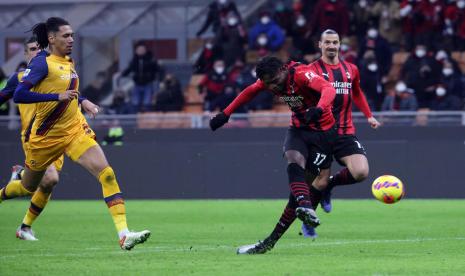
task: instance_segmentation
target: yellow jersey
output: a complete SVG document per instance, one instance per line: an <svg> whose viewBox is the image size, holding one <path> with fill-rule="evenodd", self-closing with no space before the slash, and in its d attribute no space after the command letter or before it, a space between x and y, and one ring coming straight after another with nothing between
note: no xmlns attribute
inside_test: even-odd
<svg viewBox="0 0 465 276"><path fill-rule="evenodd" d="M74 64L71 58L67 57L63 58L55 55L49 55L46 51L41 51L32 60L22 77L21 82L28 83L32 87L29 91L44 94L56 94L63 93L68 90L78 90L79 84L79 78L75 70ZM25 104L28 105L34 105L35 115L30 130L30 135L35 136L60 137L69 135L75 132L79 129L82 114L78 107L78 99L70 101L56 101L40 102L33 104Z"/></svg>

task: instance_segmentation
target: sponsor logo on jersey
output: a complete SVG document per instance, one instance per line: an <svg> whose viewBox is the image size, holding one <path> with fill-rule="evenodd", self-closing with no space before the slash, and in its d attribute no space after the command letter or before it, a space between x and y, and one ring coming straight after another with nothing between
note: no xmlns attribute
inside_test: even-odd
<svg viewBox="0 0 465 276"><path fill-rule="evenodd" d="M74 79L72 78L77 79L78 77L78 75L76 73L73 73L69 74L64 74L59 77L63 80L65 80Z"/></svg>
<svg viewBox="0 0 465 276"><path fill-rule="evenodd" d="M280 96L281 101L282 100L286 103L292 108L299 107L303 106L304 104L303 99L304 101L304 97L299 95L300 96Z"/></svg>
<svg viewBox="0 0 465 276"><path fill-rule="evenodd" d="M352 90L352 83L348 82L344 82L336 81L335 82L331 82L332 86L335 88L336 92L336 94L341 94L346 95L344 94L349 94L350 90L351 88Z"/></svg>

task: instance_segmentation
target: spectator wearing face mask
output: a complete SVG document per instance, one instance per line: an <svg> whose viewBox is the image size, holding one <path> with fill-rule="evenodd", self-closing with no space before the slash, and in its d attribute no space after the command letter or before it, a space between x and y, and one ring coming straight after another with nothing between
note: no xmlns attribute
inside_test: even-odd
<svg viewBox="0 0 465 276"><path fill-rule="evenodd" d="M224 60L217 60L214 62L213 69L199 82L199 93L204 96L204 110L209 111L213 111L217 109L217 108L221 109L225 104L227 96L225 93L225 89L229 81L225 66Z"/></svg>
<svg viewBox="0 0 465 276"><path fill-rule="evenodd" d="M273 101L273 94L268 91L261 91L257 96L246 105L246 111L252 110L256 111L257 110L267 110L272 109ZM255 65L246 66L236 80L236 85L238 93L242 91L250 85L256 82L257 80L255 69Z"/></svg>
<svg viewBox="0 0 465 276"><path fill-rule="evenodd" d="M197 74L203 74L210 71L212 69L213 65L213 61L217 59L221 56L221 51L217 45L214 45L212 40L207 40L203 47L202 51L194 64L194 73Z"/></svg>
<svg viewBox="0 0 465 276"><path fill-rule="evenodd" d="M454 95L462 99L465 99L465 77L455 68L451 62L445 62L443 63L440 81L444 87L450 95Z"/></svg>
<svg viewBox="0 0 465 276"><path fill-rule="evenodd" d="M410 88L402 81L398 81L394 88L388 88L387 93L384 99L382 106L382 111L392 111L396 110L403 111L415 111L418 109L418 105L414 90Z"/></svg>
<svg viewBox="0 0 465 276"><path fill-rule="evenodd" d="M451 41L451 50L461 51L465 51L465 0L460 0L451 3L446 7L445 14L445 21L444 19L445 26L444 33Z"/></svg>
<svg viewBox="0 0 465 276"><path fill-rule="evenodd" d="M266 12L261 12L259 21L251 28L249 35L249 45L251 49L253 49L265 52L264 54L270 51L278 51L282 46L284 44L285 38L283 30L277 25L275 21L271 18L270 13Z"/></svg>
<svg viewBox="0 0 465 276"><path fill-rule="evenodd" d="M178 79L174 75L170 74L166 74L164 79L160 85L160 90L157 94L155 100L155 111L167 112L170 111L181 111L183 107L184 103L184 96Z"/></svg>
<svg viewBox="0 0 465 276"><path fill-rule="evenodd" d="M349 19L349 10L345 3L345 1L341 0L319 0L316 4L310 17L310 29L312 34L321 34L324 30L329 29L333 29L342 37L349 35L349 28L350 24Z"/></svg>
<svg viewBox="0 0 465 276"><path fill-rule="evenodd" d="M370 27L367 32L365 37L360 45L359 52L359 57L363 57L366 51L370 50L374 51L376 61L379 67L379 71L382 77L386 76L389 72L392 62L392 52L389 44L386 39L383 38L375 27Z"/></svg>
<svg viewBox="0 0 465 276"><path fill-rule="evenodd" d="M215 38L215 43L218 47L220 49L221 55L226 64L227 69L234 64L236 60L245 60L245 52L244 47L247 42L247 37L246 32L239 19L234 13L230 13L227 18L227 22L226 26L222 26L218 32Z"/></svg>
<svg viewBox="0 0 465 276"><path fill-rule="evenodd" d="M370 10L372 3L366 0L360 0L353 4L350 28L350 33L356 36L359 44L362 41L367 31L369 25L372 21L373 17Z"/></svg>
<svg viewBox="0 0 465 276"><path fill-rule="evenodd" d="M340 49L339 53L341 58L346 61L352 63L356 64L357 62L357 53L354 49L354 48L351 44L351 42L349 38L345 37L346 38L342 38L341 43Z"/></svg>
<svg viewBox="0 0 465 276"><path fill-rule="evenodd" d="M213 33L216 35L219 30L221 26L226 26L227 15L234 14L240 19L238 20L242 22L240 14L234 1L232 0L217 0L209 4L208 9L208 14L206 20L200 29L196 34L197 37L201 36L209 27L211 24Z"/></svg>
<svg viewBox="0 0 465 276"><path fill-rule="evenodd" d="M383 0L379 1L373 1L375 2L371 8L370 6L370 14L377 19L378 24L377 29L380 35L386 39L394 50L398 50L400 47L399 41L400 42L402 38L402 24L400 15L399 10L399 2L396 0Z"/></svg>
<svg viewBox="0 0 465 276"><path fill-rule="evenodd" d="M132 73L132 77L135 84L131 97L133 106L137 111L141 112L150 110L152 98L154 92L153 87L153 83L156 78L160 79L162 74L162 70L157 61L153 57L152 53L149 51L144 43L140 42L135 45L134 55L129 65L120 75L124 77Z"/></svg>
<svg viewBox="0 0 465 276"><path fill-rule="evenodd" d="M274 9L273 18L278 25L288 34L292 31L291 30L293 22L293 13L291 9L287 6L285 1L283 0L279 0L274 2Z"/></svg>
<svg viewBox="0 0 465 276"><path fill-rule="evenodd" d="M400 16L402 17L403 25L403 30L407 40L406 42L408 50L412 49L416 44L423 44L433 49L440 46L442 30L444 9L444 5L442 1L434 0L424 0L420 1L416 0L403 0L400 6Z"/></svg>
<svg viewBox="0 0 465 276"><path fill-rule="evenodd" d="M360 82L361 87L365 94L369 105L372 110L380 110L383 99L383 88L381 82L381 76L379 71L379 67L376 61L373 57L369 57L361 61L360 73L363 77Z"/></svg>
<svg viewBox="0 0 465 276"><path fill-rule="evenodd" d="M462 110L463 108L463 103L462 99L453 94L449 94L446 88L442 84L437 87L435 91L436 97L433 102L432 105L432 110L441 110L445 111Z"/></svg>
<svg viewBox="0 0 465 276"><path fill-rule="evenodd" d="M308 22L306 18L303 14L299 12L295 12L292 17L292 25L290 33L289 33L292 38L293 49L293 53L303 56L310 54L314 54L316 51L314 44L309 35L307 35L309 32L309 27Z"/></svg>
<svg viewBox="0 0 465 276"><path fill-rule="evenodd" d="M431 103L434 97L434 92L436 84L439 83L441 66L435 59L435 58L428 54L427 49L425 45L417 45L413 54L409 56L401 71L401 74L405 81L407 86L415 90L419 105L419 108L426 109L431 108Z"/></svg>

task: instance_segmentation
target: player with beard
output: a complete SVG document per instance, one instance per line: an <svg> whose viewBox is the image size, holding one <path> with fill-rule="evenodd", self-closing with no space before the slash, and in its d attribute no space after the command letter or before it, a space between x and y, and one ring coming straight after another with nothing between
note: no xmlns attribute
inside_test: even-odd
<svg viewBox="0 0 465 276"><path fill-rule="evenodd" d="M336 93L331 84L315 74L308 66L293 62L284 64L276 57L265 57L257 64L256 71L258 80L243 90L235 100L222 112L213 117L210 122L210 126L213 131L227 123L231 114L238 108L252 100L261 91L270 91L286 102L292 112L291 125L287 132L284 144L284 155L287 160L287 169L290 191L289 200L282 215L271 234L263 240L255 244L243 246L237 250L237 254L262 254L272 249L276 243L297 217L307 225L317 227L320 223L314 211L315 203L318 204L319 200L314 198L315 189L308 185L305 181L305 168L317 176L321 168L328 168L331 163L330 157L332 144L337 135L334 127L335 121L331 108Z"/></svg>
<svg viewBox="0 0 465 276"><path fill-rule="evenodd" d="M338 136L333 148L333 156L344 168L331 177L330 167L323 169L313 182L312 186L321 193L316 192L316 199L321 194L321 204L324 211L331 212L331 191L335 186L350 185L360 182L367 178L369 171L369 167L365 150L355 135L355 128L352 119L352 101L362 111L371 127L375 129L379 127L380 123L374 118L360 85L360 75L357 67L353 64L339 59L340 39L338 33L333 30L329 29L321 34L319 45L323 56L309 65L310 69L330 82L336 90L336 96L333 105L333 113L336 120L336 124ZM303 224L302 228L304 236L313 238L317 235L311 226ZM307 178L310 184L315 175L312 176L310 171Z"/></svg>

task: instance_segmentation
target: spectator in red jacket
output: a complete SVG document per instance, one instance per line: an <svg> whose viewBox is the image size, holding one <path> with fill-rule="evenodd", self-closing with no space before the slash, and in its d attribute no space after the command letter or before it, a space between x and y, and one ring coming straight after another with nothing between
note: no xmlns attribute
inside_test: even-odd
<svg viewBox="0 0 465 276"><path fill-rule="evenodd" d="M455 3L452 3L448 5L445 11L445 32L446 36L450 37L451 42L452 46L448 49L452 50L465 51L465 0L460 0Z"/></svg>
<svg viewBox="0 0 465 276"><path fill-rule="evenodd" d="M310 17L310 28L313 34L320 34L324 31L328 29L332 29L336 31L341 37L347 36L349 32L349 10L344 1L340 0L319 0L315 6L312 14Z"/></svg>
<svg viewBox="0 0 465 276"><path fill-rule="evenodd" d="M437 45L442 42L441 36L443 23L444 5L442 1L434 0L423 1L413 0L403 0L400 6L400 15L403 19L403 28L404 32L407 36L406 39L407 49L411 50L415 44L422 44L427 46L431 49L435 49L441 45Z"/></svg>

